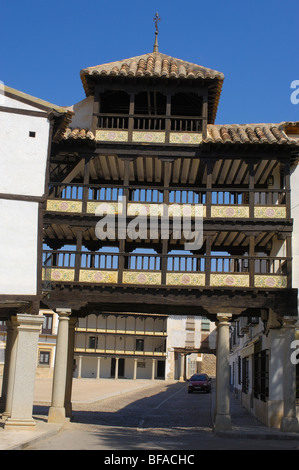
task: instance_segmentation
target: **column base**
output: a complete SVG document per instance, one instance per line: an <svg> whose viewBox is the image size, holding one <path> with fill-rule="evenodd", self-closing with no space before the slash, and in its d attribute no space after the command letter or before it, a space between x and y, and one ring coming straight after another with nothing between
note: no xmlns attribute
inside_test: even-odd
<svg viewBox="0 0 299 470"><path fill-rule="evenodd" d="M231 418L230 415L225 415L217 414L215 415L214 426L216 431L232 430L231 422Z"/></svg>
<svg viewBox="0 0 299 470"><path fill-rule="evenodd" d="M64 407L57 407L51 406L49 409L48 419L48 423L64 423L66 420L66 412Z"/></svg>
<svg viewBox="0 0 299 470"><path fill-rule="evenodd" d="M293 418L283 417L281 421L280 430L280 431L285 432L293 432L298 433L299 431L299 424L297 418Z"/></svg>
<svg viewBox="0 0 299 470"><path fill-rule="evenodd" d="M26 419L10 418L8 417L5 421L4 425L4 429L7 430L18 430L35 431L36 429L36 424L34 420L29 418L30 419Z"/></svg>

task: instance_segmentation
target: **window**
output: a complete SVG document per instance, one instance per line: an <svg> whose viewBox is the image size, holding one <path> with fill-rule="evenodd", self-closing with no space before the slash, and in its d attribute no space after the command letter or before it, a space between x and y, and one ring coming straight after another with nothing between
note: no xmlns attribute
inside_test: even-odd
<svg viewBox="0 0 299 470"><path fill-rule="evenodd" d="M96 349L98 345L98 337L94 336L90 336L89 339L89 349Z"/></svg>
<svg viewBox="0 0 299 470"><path fill-rule="evenodd" d="M208 319L202 318L201 321L201 330L208 330L209 332L210 328L210 320Z"/></svg>
<svg viewBox="0 0 299 470"><path fill-rule="evenodd" d="M142 339L136 339L136 351L144 351L144 340Z"/></svg>
<svg viewBox="0 0 299 470"><path fill-rule="evenodd" d="M6 325L6 321L2 320L0 320L0 331L6 331L7 329Z"/></svg>
<svg viewBox="0 0 299 470"><path fill-rule="evenodd" d="M52 334L53 319L53 315L51 314L46 314L45 313L44 318L45 316L42 328L42 334Z"/></svg>
<svg viewBox="0 0 299 470"><path fill-rule="evenodd" d="M39 365L50 365L50 351L40 350L39 353Z"/></svg>
<svg viewBox="0 0 299 470"><path fill-rule="evenodd" d="M242 392L247 394L249 389L249 361L248 357L244 357L243 359L242 357ZM239 367L241 363L240 361L239 365Z"/></svg>
<svg viewBox="0 0 299 470"><path fill-rule="evenodd" d="M268 397L269 387L269 355L268 350L264 350L254 354L254 397L259 399L263 401L266 401Z"/></svg>

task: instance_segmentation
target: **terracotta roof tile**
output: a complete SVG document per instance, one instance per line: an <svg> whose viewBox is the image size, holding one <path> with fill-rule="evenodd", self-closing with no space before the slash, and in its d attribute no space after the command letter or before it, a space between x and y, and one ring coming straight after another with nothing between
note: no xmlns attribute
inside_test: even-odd
<svg viewBox="0 0 299 470"><path fill-rule="evenodd" d="M203 140L203 143L218 144L265 144L292 145L299 146L299 140L288 136L285 132L288 123L283 122L279 124L267 124L263 123L255 124L244 124L238 125L234 124L224 125L215 125L209 124L207 127L207 138ZM92 131L87 129L73 128L67 128L61 139L63 141L69 141L73 140L89 142L95 141L95 137ZM296 124L299 130L299 123Z"/></svg>
<svg viewBox="0 0 299 470"><path fill-rule="evenodd" d="M202 142L207 143L227 144L225 143L250 144L282 144L299 146L299 140L289 137L285 132L286 123L274 124L267 124L263 123L263 124L221 125L208 124L207 129L207 138Z"/></svg>
<svg viewBox="0 0 299 470"><path fill-rule="evenodd" d="M157 52L155 52L119 61L90 67L81 70L81 76L84 83L84 77L95 75L114 75L137 76L151 76L181 78L219 79L224 80L224 75L217 71L179 59Z"/></svg>

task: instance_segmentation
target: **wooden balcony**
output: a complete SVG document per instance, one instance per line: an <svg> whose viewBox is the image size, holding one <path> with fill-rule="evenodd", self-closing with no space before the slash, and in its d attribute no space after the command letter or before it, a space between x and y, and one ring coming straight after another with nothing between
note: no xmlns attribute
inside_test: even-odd
<svg viewBox="0 0 299 470"><path fill-rule="evenodd" d="M209 188L192 189L188 187L172 187L164 188L157 186L113 186L107 184L95 185L50 183L46 211L50 212L94 215L98 205L104 203L106 214L117 214L121 211L125 211L128 216L147 214L157 214L163 217L163 204L167 202L168 208L174 211L179 216L185 204L192 205L194 215L201 215L205 218L226 219L289 219L290 215L289 201L290 197L290 191L285 189L259 189L237 188L228 190L227 188ZM125 209L122 202L127 194ZM168 216L175 213L170 211Z"/></svg>
<svg viewBox="0 0 299 470"><path fill-rule="evenodd" d="M189 289L210 287L214 288L255 289L278 289L291 288L291 259L286 257L238 256L193 255L185 254L178 255L166 254L168 255L141 253L104 253L104 252L45 250L43 254L43 268L42 279L46 290L57 284L99 285L136 286L184 287Z"/></svg>
<svg viewBox="0 0 299 470"><path fill-rule="evenodd" d="M157 115L149 116L148 114L142 115L108 114L98 114L98 123L95 135L96 141L103 142L120 142L139 143L164 144L197 145L202 141L203 131L203 126L205 126L206 119L200 116L173 116Z"/></svg>

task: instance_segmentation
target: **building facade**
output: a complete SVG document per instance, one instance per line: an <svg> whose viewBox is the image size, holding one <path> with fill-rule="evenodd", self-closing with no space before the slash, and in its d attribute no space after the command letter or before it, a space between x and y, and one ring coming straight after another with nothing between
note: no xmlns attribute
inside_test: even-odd
<svg viewBox="0 0 299 470"><path fill-rule="evenodd" d="M141 316L187 316L185 341L174 350L173 371L181 376L188 353L201 354L208 343L216 352L216 396L215 429L231 428L229 402L230 384L230 330L257 317L267 335L260 340L246 338L241 346L256 354L255 383L264 391L264 363L269 365L267 422L279 424L282 430L297 429L295 394L295 365L291 363L289 354L297 318L297 284L292 261L292 244L293 230L291 185L298 159L298 122L215 125L224 76L220 72L160 53L156 46L154 52L108 64L89 67L80 71L86 98L69 109L54 111L53 131L43 154L43 165L37 164L37 180L26 178L27 188L18 187L23 194L20 202L31 203L29 213L18 208L24 227L21 238L13 238L18 223L10 217L10 204L19 201L18 194L11 194L6 182L11 177L17 185L23 164L25 176L35 171L34 149L29 146L26 164L13 146L7 150L19 161L18 172L13 171L7 153L0 158L5 163L1 178L3 188L1 210L7 223L1 232L2 242L14 263L1 266L8 274L0 295L1 319L8 321L6 352L10 365L3 368L7 379L6 400L7 426L32 425L29 398L24 416L20 416L19 389L24 390L28 375L21 372L33 362L20 353L36 335L30 353L37 356L37 332L45 318L37 313L41 310L54 310L59 316L53 380L53 395L48 422L64 421L66 414L65 400L70 401L75 349L75 327L78 323L85 332L79 331L77 375L91 360L93 369L119 376L123 368L121 359L131 361L130 374L138 372L147 352L152 365L165 350L163 334L133 334L132 346L123 324ZM211 332L208 338L200 337L200 348L194 326L196 317L204 317L216 325L217 342ZM274 348L279 344L284 356L283 364L275 360ZM110 350L116 366L105 366L105 355ZM247 357L244 351L232 359L232 366ZM279 394L273 375L277 367L280 373ZM103 326L107 312L111 321L115 318L114 327ZM86 331L86 320L90 315L94 335ZM251 405L258 392L254 390L247 398ZM23 314L15 315L22 302L26 302ZM22 270L14 272L17 261L22 263ZM250 366L244 360L244 378ZM127 357L127 346L136 350ZM179 356L181 366L174 369Z"/></svg>

